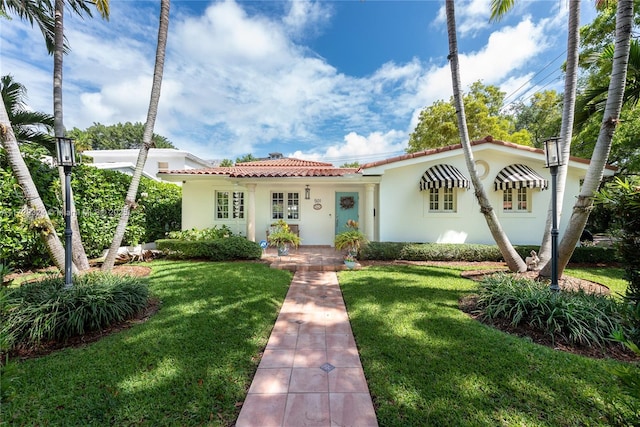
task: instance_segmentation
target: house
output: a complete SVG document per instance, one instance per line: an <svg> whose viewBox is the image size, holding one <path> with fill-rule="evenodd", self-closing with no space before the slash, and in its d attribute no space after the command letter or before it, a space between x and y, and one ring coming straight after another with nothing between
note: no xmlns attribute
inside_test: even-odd
<svg viewBox="0 0 640 427"><path fill-rule="evenodd" d="M186 151L174 149L158 148L150 148L148 154L145 164L143 175L154 180L161 180L157 172L166 171L173 169L192 169L209 168L213 166L211 162L202 159ZM91 165L101 169L106 169L115 170L132 175L135 170L135 166L138 158L139 149L119 149L115 150L84 150L81 155L92 158Z"/></svg>
<svg viewBox="0 0 640 427"><path fill-rule="evenodd" d="M329 163L286 158L274 158L238 164L234 167L175 170L159 173L163 179L183 183L182 229L214 227L224 225L254 241L265 240L270 224L280 219L297 225L303 245L332 245L335 235L345 229L347 219L355 220L368 238L375 241L460 243L494 243L475 197L461 146L455 145L417 152L366 164L357 169L335 167ZM549 172L544 166L544 150L487 138L471 143L474 159L481 181L503 227L513 244L540 244L550 203ZM565 195L559 226L560 233L566 228L573 204L589 164L588 160L571 157L568 167ZM605 175L613 175L613 169L607 168Z"/></svg>

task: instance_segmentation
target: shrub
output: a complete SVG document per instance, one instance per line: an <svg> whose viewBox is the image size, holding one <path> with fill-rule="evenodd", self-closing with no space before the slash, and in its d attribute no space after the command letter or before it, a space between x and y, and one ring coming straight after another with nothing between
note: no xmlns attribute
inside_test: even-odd
<svg viewBox="0 0 640 427"><path fill-rule="evenodd" d="M157 248L166 253L169 257L177 259L207 259L213 261L243 260L260 259L262 253L262 249L258 243L250 241L241 236L229 236L231 237L212 240L185 240L163 239L157 241Z"/></svg>
<svg viewBox="0 0 640 427"><path fill-rule="evenodd" d="M147 285L143 279L98 273L89 273L74 278L74 286L68 289L64 287L64 277L50 276L40 281L7 290L6 303L0 314L2 325L0 333L7 337L11 347L22 344L30 346L36 345L45 340L62 340L91 331L100 329L133 316L147 306L149 294Z"/></svg>
<svg viewBox="0 0 640 427"><path fill-rule="evenodd" d="M407 243L390 242L380 242L370 241L362 247L360 255L361 259L366 260L394 260L399 259L403 247L407 245Z"/></svg>
<svg viewBox="0 0 640 427"><path fill-rule="evenodd" d="M561 338L570 343L587 346L595 345L602 346L610 343L614 332L619 328L621 304L611 297L581 292L552 292L546 284L523 278L516 278L512 275L498 274L485 279L479 287L478 308L482 316L488 319L499 319L508 320L512 326L527 325L546 334L554 341Z"/></svg>
<svg viewBox="0 0 640 427"><path fill-rule="evenodd" d="M427 243L425 244L408 244L403 247L400 254L400 259L415 261L501 261L502 257L496 245L464 244L451 244Z"/></svg>
<svg viewBox="0 0 640 427"><path fill-rule="evenodd" d="M219 228L216 226L212 227L214 228L200 229L193 228L189 230L177 231L168 232L167 237L170 239L193 241L212 240L232 236L233 234L230 228L224 225Z"/></svg>
<svg viewBox="0 0 640 427"><path fill-rule="evenodd" d="M71 182L83 244L88 257L98 257L111 242L132 176L115 171L102 170L86 165L79 165L73 169ZM37 231L32 227L24 209L25 201L21 190L7 163L2 150L0 152L0 261L14 268L42 267L52 264L48 252ZM156 182L143 176L140 183L139 194L136 201L139 205L131 213L123 244L128 245L152 241L165 237L166 233L180 228L181 218L181 188L174 184ZM51 219L60 236L64 234L64 220L57 169L50 167L28 153L23 153L34 181Z"/></svg>

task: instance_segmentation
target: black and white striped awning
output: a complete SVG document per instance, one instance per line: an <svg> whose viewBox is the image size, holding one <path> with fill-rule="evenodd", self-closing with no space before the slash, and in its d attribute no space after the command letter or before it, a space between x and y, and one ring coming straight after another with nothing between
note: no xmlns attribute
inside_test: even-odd
<svg viewBox="0 0 640 427"><path fill-rule="evenodd" d="M504 168L498 173L494 182L495 189L496 191L500 190L526 188L540 188L544 190L548 187L548 181L541 176L529 167L521 164L513 164Z"/></svg>
<svg viewBox="0 0 640 427"><path fill-rule="evenodd" d="M469 188L470 184L468 179L454 166L443 164L439 164L427 169L420 180L420 191L433 188L452 188L456 187L463 188Z"/></svg>

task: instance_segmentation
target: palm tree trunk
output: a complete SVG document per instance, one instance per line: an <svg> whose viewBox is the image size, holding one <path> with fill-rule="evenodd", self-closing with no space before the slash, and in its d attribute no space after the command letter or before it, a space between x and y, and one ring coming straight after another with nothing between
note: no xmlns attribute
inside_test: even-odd
<svg viewBox="0 0 640 427"><path fill-rule="evenodd" d="M593 197L601 182L611 147L611 143L615 129L618 123L623 101L631 40L633 20L633 0L619 0L617 5L616 22L616 37L614 55L606 105L600 131L581 191L576 202L567 229L558 247L558 275L561 276L579 240L593 205ZM539 274L546 276L550 274L549 262Z"/></svg>
<svg viewBox="0 0 640 427"><path fill-rule="evenodd" d="M133 177L127 193L121 215L112 243L106 256L102 269L104 271L110 271L113 267L117 253L123 239L131 210L136 206L135 199L149 149L152 145L152 139L154 126L157 113L160 95L169 23L169 18L170 0L161 0L161 6L157 48L150 102L143 137L143 144L140 149Z"/></svg>
<svg viewBox="0 0 640 427"><path fill-rule="evenodd" d="M64 271L65 267L65 250L59 239L55 229L49 217L46 209L19 149L4 103L0 101L0 141L7 154L7 158L22 190L29 210L28 217L32 226L39 230L40 234L46 245L50 255L56 266L60 271ZM77 271L74 265L74 271Z"/></svg>
<svg viewBox="0 0 640 427"><path fill-rule="evenodd" d="M64 0L55 0L55 12L54 50L53 89L54 117L54 132L56 137L65 137L65 131L63 117L62 87L63 75L64 35ZM89 269L89 262L81 239L73 195L72 193L70 196L71 204L68 210L65 205L64 211L69 210L71 216L72 238L72 254L74 263L81 272ZM61 166L59 172L61 192L63 203L66 199L65 195L64 176Z"/></svg>
<svg viewBox="0 0 640 427"><path fill-rule="evenodd" d="M476 197L479 203L481 212L484 216L491 233L504 259L511 271L521 272L526 271L527 267L524 261L514 249L504 231L490 203L477 172L469 139L462 93L460 89L460 77L458 57L454 0L446 0L446 8L447 24L449 43L449 57L451 69L453 92L459 132L467 166L474 188Z"/></svg>
<svg viewBox="0 0 640 427"><path fill-rule="evenodd" d="M557 205L562 211L572 136L574 121L578 72L579 45L580 39L579 29L580 7L580 0L569 0L569 16L567 42L567 59L566 63L562 121L560 139L563 163L558 169L557 182ZM553 218L552 206L550 201L545 229L539 251L540 265L542 271L551 257L551 230Z"/></svg>

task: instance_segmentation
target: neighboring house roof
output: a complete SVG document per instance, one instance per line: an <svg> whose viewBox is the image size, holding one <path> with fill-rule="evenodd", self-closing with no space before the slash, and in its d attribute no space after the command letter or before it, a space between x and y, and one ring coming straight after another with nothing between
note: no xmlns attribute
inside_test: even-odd
<svg viewBox="0 0 640 427"><path fill-rule="evenodd" d="M181 170L175 170L159 173L162 174L203 175L226 176L236 178L261 178L274 177L278 178L287 177L331 177L340 176L357 173L357 168L336 168L330 163L311 161L292 158L279 158L240 163L232 167L220 167L199 169Z"/></svg>
<svg viewBox="0 0 640 427"><path fill-rule="evenodd" d="M133 175L135 171L135 164L128 162L109 162L107 163L84 163L85 165L97 168L97 169L114 170L131 175ZM153 180L157 180L157 178L151 175L145 171L141 173L146 177Z"/></svg>
<svg viewBox="0 0 640 427"><path fill-rule="evenodd" d="M174 158L177 156L184 156L185 159L188 159L204 167L212 166L212 162L202 159L187 151L168 148L150 148L149 150L148 157L161 158ZM110 158L137 158L140 149L116 149L114 150L86 150L81 153L91 157Z"/></svg>
<svg viewBox="0 0 640 427"><path fill-rule="evenodd" d="M443 147L439 147L402 155L390 158L361 165L360 170L381 166L406 160L429 156L450 151L461 150L463 145L457 144ZM536 148L493 139L490 135L483 139L470 142L472 146L479 146L484 144L488 144L516 149L525 152L540 154L544 156L544 150ZM589 164L591 160L570 156L570 160L578 163ZM615 171L617 167L609 165L605 168Z"/></svg>

